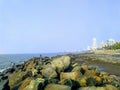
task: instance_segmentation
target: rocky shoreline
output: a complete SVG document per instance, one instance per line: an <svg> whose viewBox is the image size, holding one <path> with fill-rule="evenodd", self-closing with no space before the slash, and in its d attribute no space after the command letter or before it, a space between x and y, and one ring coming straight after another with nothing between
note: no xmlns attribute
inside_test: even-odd
<svg viewBox="0 0 120 90"><path fill-rule="evenodd" d="M79 55L61 55L63 56L47 57L36 57L24 62L23 64L15 65L13 67L6 70L1 73L0 74L0 90L120 90L120 77L115 76L117 75L112 75L106 72L102 71L101 71L96 67L89 65L87 65L81 62L82 63L79 63L79 59L83 59L83 57Z"/></svg>

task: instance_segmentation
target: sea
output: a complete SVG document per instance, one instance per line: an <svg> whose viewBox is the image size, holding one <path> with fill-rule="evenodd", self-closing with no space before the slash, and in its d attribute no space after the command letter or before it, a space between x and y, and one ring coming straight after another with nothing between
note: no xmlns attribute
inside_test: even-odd
<svg viewBox="0 0 120 90"><path fill-rule="evenodd" d="M31 58L36 57L40 57L40 55L44 57L46 56L50 57L54 56L68 54L66 53L42 53L44 54L38 53L40 54L0 54L0 72L4 71L4 70L13 66L13 64L17 64L15 65L23 63L25 61L29 60Z"/></svg>

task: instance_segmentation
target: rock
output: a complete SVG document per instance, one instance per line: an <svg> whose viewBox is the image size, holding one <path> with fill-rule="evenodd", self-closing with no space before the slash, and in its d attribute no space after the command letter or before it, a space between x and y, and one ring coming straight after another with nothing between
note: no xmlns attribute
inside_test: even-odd
<svg viewBox="0 0 120 90"><path fill-rule="evenodd" d="M98 75L98 71L96 70L86 70L84 74L84 76L89 77L95 76Z"/></svg>
<svg viewBox="0 0 120 90"><path fill-rule="evenodd" d="M71 90L75 90L80 87L79 83L76 81L69 79L65 79L64 81L60 82L60 84L69 86L73 89Z"/></svg>
<svg viewBox="0 0 120 90"><path fill-rule="evenodd" d="M82 76L81 72L77 71L74 72L61 72L60 75L60 79L61 81L66 79L77 80L77 78L83 77Z"/></svg>
<svg viewBox="0 0 120 90"><path fill-rule="evenodd" d="M71 90L71 87L65 85L53 84L48 84L45 88L44 90Z"/></svg>
<svg viewBox="0 0 120 90"><path fill-rule="evenodd" d="M41 74L37 74L36 78L43 78L43 76Z"/></svg>
<svg viewBox="0 0 120 90"><path fill-rule="evenodd" d="M106 90L120 90L120 89L117 88L111 85L106 85Z"/></svg>
<svg viewBox="0 0 120 90"><path fill-rule="evenodd" d="M101 71L100 74L100 76L108 76L109 74L107 72Z"/></svg>
<svg viewBox="0 0 120 90"><path fill-rule="evenodd" d="M51 67L48 67L41 70L43 76L49 78L53 78L57 77L57 74L55 70Z"/></svg>
<svg viewBox="0 0 120 90"><path fill-rule="evenodd" d="M88 70L88 66L86 65L82 65L81 68L86 71Z"/></svg>
<svg viewBox="0 0 120 90"><path fill-rule="evenodd" d="M80 72L83 74L85 74L86 71L88 71L88 66L86 65L82 65L81 68Z"/></svg>
<svg viewBox="0 0 120 90"><path fill-rule="evenodd" d="M25 79L20 86L18 90L22 90L28 85L29 85L32 79L32 78L29 77Z"/></svg>
<svg viewBox="0 0 120 90"><path fill-rule="evenodd" d="M52 78L46 78L48 79L44 79L46 80L46 84L56 84L60 81L58 79Z"/></svg>
<svg viewBox="0 0 120 90"><path fill-rule="evenodd" d="M78 82L81 87L86 87L87 85L86 77L82 77L82 78L77 79Z"/></svg>
<svg viewBox="0 0 120 90"><path fill-rule="evenodd" d="M37 75L37 71L38 73L37 69L33 68L31 69L32 75L33 76Z"/></svg>
<svg viewBox="0 0 120 90"><path fill-rule="evenodd" d="M94 66L88 66L88 69L91 70L97 70L98 67Z"/></svg>
<svg viewBox="0 0 120 90"><path fill-rule="evenodd" d="M54 69L59 73L69 68L69 67L71 63L71 58L68 56L60 56L62 57L57 57L52 60L51 64Z"/></svg>
<svg viewBox="0 0 120 90"><path fill-rule="evenodd" d="M101 77L97 76L92 77L96 80L96 84L97 86L101 85L103 81Z"/></svg>
<svg viewBox="0 0 120 90"><path fill-rule="evenodd" d="M45 79L39 78L38 78L34 80L31 80L30 84L26 86L23 90L43 90Z"/></svg>
<svg viewBox="0 0 120 90"><path fill-rule="evenodd" d="M104 87L97 87L94 86L90 87L82 87L76 90L106 90L106 88Z"/></svg>
<svg viewBox="0 0 120 90"><path fill-rule="evenodd" d="M14 74L10 74L8 78L9 78L9 85L11 89L15 86L14 85L18 84L19 83L23 80L23 77L25 80L24 76L28 73L26 72L21 72L20 70L17 72L12 73Z"/></svg>
<svg viewBox="0 0 120 90"><path fill-rule="evenodd" d="M73 68L77 66L79 66L79 64L77 63L76 63L72 64L72 66Z"/></svg>
<svg viewBox="0 0 120 90"><path fill-rule="evenodd" d="M0 90L10 90L10 88L8 84L9 83L8 79L4 80L0 80Z"/></svg>
<svg viewBox="0 0 120 90"><path fill-rule="evenodd" d="M91 77L87 78L86 82L87 80L87 86L95 86L97 83L96 79L92 78L94 77Z"/></svg>
<svg viewBox="0 0 120 90"><path fill-rule="evenodd" d="M81 66L75 66L72 70L72 72L77 71L79 71L80 73L81 69Z"/></svg>
<svg viewBox="0 0 120 90"><path fill-rule="evenodd" d="M26 71L30 71L33 67L35 67L36 64L34 58L33 58L28 61L24 63L24 68L22 68Z"/></svg>

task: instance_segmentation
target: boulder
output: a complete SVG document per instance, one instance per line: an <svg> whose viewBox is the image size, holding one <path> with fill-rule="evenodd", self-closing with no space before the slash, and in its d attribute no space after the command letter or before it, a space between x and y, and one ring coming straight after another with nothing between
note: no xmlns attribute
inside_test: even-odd
<svg viewBox="0 0 120 90"><path fill-rule="evenodd" d="M84 76L89 77L95 76L99 74L96 74L99 72L96 70L86 70L84 74Z"/></svg>
<svg viewBox="0 0 120 90"><path fill-rule="evenodd" d="M98 86L102 84L103 80L101 77L97 76L93 76L93 77L96 81L96 85Z"/></svg>
<svg viewBox="0 0 120 90"><path fill-rule="evenodd" d="M83 78L78 78L77 81L81 87L86 87L87 85L86 77L81 77Z"/></svg>
<svg viewBox="0 0 120 90"><path fill-rule="evenodd" d="M34 80L31 80L30 84L28 85L24 88L21 90L43 90L45 79L39 78L38 78Z"/></svg>
<svg viewBox="0 0 120 90"><path fill-rule="evenodd" d="M86 71L88 70L88 66L86 65L82 65L81 68Z"/></svg>
<svg viewBox="0 0 120 90"><path fill-rule="evenodd" d="M23 72L19 70L20 71L14 72L13 73L9 75L8 80L9 78L9 85L11 89L17 84L21 82L23 79L23 78L26 79L24 77L26 76L27 72Z"/></svg>
<svg viewBox="0 0 120 90"><path fill-rule="evenodd" d="M75 66L72 70L72 72L77 71L81 72L79 71L81 71L81 66L79 65L80 66Z"/></svg>
<svg viewBox="0 0 120 90"><path fill-rule="evenodd" d="M47 67L41 70L43 76L49 78L53 78L57 77L57 74L55 70L51 67Z"/></svg>
<svg viewBox="0 0 120 90"><path fill-rule="evenodd" d="M107 86L106 84L106 90L120 90L120 87L119 89L114 86L108 84Z"/></svg>
<svg viewBox="0 0 120 90"><path fill-rule="evenodd" d="M34 58L33 58L29 60L25 62L24 61L24 65L23 70L28 71L29 71L33 68L34 68L37 62L36 62Z"/></svg>
<svg viewBox="0 0 120 90"><path fill-rule="evenodd" d="M89 87L82 87L76 90L106 90L106 88L104 87L98 87L93 86ZM110 88L109 90L111 90Z"/></svg>
<svg viewBox="0 0 120 90"><path fill-rule="evenodd" d="M87 86L93 86L97 85L97 83L96 79L92 77L88 77L86 81L87 81Z"/></svg>
<svg viewBox="0 0 120 90"><path fill-rule="evenodd" d="M37 71L38 73L37 69L33 68L31 69L32 75L33 76L37 75Z"/></svg>
<svg viewBox="0 0 120 90"><path fill-rule="evenodd" d="M8 84L9 83L8 79L4 80L0 80L0 90L10 90L10 88Z"/></svg>
<svg viewBox="0 0 120 90"><path fill-rule="evenodd" d="M48 84L45 88L44 90L71 90L71 87L65 85L53 84Z"/></svg>
<svg viewBox="0 0 120 90"><path fill-rule="evenodd" d="M29 85L32 79L32 78L29 77L25 79L20 86L18 90L22 90L28 85Z"/></svg>
<svg viewBox="0 0 120 90"><path fill-rule="evenodd" d="M69 67L71 63L71 58L68 56L60 56L62 57L57 57L52 60L51 63L52 67L59 73L69 68Z"/></svg>
<svg viewBox="0 0 120 90"><path fill-rule="evenodd" d="M77 80L77 78L78 78L82 77L82 73L78 71L74 71L76 72L61 72L60 75L60 80L62 81L66 79Z"/></svg>

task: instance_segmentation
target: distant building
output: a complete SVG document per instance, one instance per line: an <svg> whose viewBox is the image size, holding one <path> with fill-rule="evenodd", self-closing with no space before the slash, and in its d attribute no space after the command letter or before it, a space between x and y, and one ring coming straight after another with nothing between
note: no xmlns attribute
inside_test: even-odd
<svg viewBox="0 0 120 90"><path fill-rule="evenodd" d="M101 43L97 45L97 41L96 38L93 38L93 41L92 46L88 46L87 49L88 50L94 50L92 51L96 50L103 49L103 47L107 46L111 46L111 45L115 44L115 40L111 38L106 41L108 42L104 43L104 41L100 42Z"/></svg>
<svg viewBox="0 0 120 90"><path fill-rule="evenodd" d="M111 46L111 45L115 44L115 40L111 38L107 40L107 46Z"/></svg>
<svg viewBox="0 0 120 90"><path fill-rule="evenodd" d="M104 41L103 41L101 42L100 43L99 48L101 49L107 45L104 43Z"/></svg>
<svg viewBox="0 0 120 90"><path fill-rule="evenodd" d="M87 50L91 50L90 45L89 47L88 45Z"/></svg>
<svg viewBox="0 0 120 90"><path fill-rule="evenodd" d="M93 38L93 43L91 48L92 50L96 50L97 48L96 38Z"/></svg>

